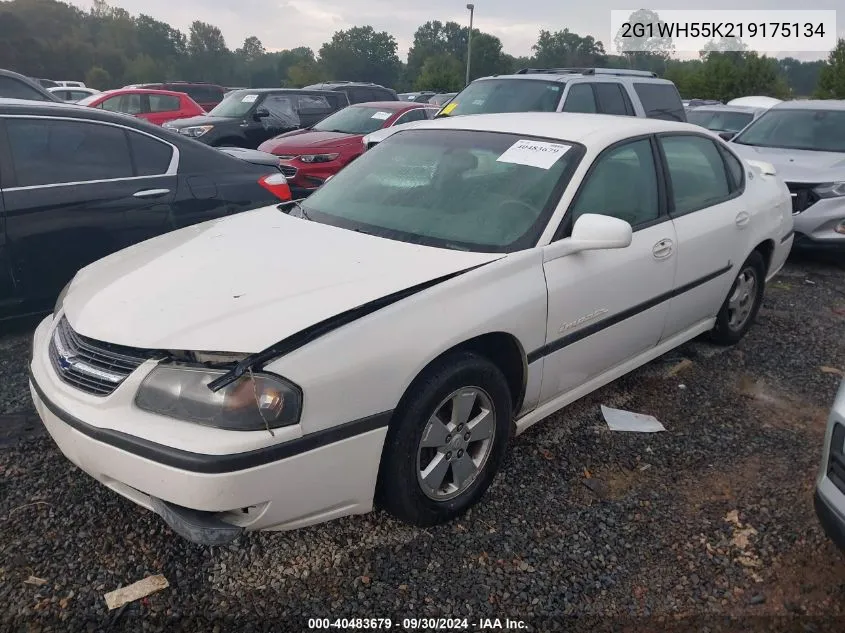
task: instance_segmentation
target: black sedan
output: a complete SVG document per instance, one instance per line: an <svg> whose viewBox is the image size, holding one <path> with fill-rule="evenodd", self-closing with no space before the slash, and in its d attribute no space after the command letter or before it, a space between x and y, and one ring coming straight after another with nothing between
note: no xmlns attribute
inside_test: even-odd
<svg viewBox="0 0 845 633"><path fill-rule="evenodd" d="M203 221L277 203L290 198L289 188L277 165L248 162L133 117L80 106L0 99L0 319L49 310L63 287L80 268L115 251L160 234Z"/></svg>

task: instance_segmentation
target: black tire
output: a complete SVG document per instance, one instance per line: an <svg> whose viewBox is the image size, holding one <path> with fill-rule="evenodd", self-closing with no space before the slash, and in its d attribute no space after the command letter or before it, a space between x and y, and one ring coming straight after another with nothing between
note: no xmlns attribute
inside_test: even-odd
<svg viewBox="0 0 845 633"><path fill-rule="evenodd" d="M764 259L759 251L754 251L742 265L717 316L716 323L710 334L710 339L715 343L722 345L733 345L740 341L754 322L762 302L765 286L765 274L766 268ZM737 328L731 325L730 301L743 274L750 274L754 276L755 282L755 288L752 296L753 304L750 311L744 321Z"/></svg>
<svg viewBox="0 0 845 633"><path fill-rule="evenodd" d="M404 522L417 526L426 527L447 522L462 514L480 499L492 482L503 460L512 430L512 398L506 379L498 367L484 357L471 352L459 352L448 355L426 370L412 383L399 405L390 424L381 459L376 495L377 504ZM418 480L417 461L418 451L425 426L439 404L453 392L464 387L476 387L482 389L490 399L495 410L495 432L487 458L476 477L463 492L448 500L436 501L425 494Z"/></svg>

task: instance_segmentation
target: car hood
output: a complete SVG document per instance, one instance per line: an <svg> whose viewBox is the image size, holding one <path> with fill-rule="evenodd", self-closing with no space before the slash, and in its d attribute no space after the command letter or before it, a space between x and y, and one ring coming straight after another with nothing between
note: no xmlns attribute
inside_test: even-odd
<svg viewBox="0 0 845 633"><path fill-rule="evenodd" d="M731 143L731 147L745 159L764 161L773 165L781 179L788 182L799 182L816 183L845 180L845 154L836 152L827 152L752 146L735 143Z"/></svg>
<svg viewBox="0 0 845 633"><path fill-rule="evenodd" d="M277 154L295 154L320 149L331 149L346 146L359 146L363 135L356 135L337 132L329 132L306 130L298 130L293 132L281 135L264 142L258 147L262 151Z"/></svg>
<svg viewBox="0 0 845 633"><path fill-rule="evenodd" d="M180 129L192 126L205 125L219 125L231 122L237 120L236 118L205 115L198 115L196 116L174 120L167 123L167 127L171 127L176 129Z"/></svg>
<svg viewBox="0 0 845 633"><path fill-rule="evenodd" d="M75 278L65 298L63 308L73 328L85 336L110 343L143 348L254 353L313 324L392 293L506 256L499 253L475 253L436 248L389 240L288 216L273 206L180 229L127 248L84 268Z"/></svg>

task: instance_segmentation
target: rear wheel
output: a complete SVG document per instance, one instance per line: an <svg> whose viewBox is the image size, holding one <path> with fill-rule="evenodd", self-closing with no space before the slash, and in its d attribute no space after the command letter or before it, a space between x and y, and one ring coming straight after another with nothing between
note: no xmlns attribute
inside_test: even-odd
<svg viewBox="0 0 845 633"><path fill-rule="evenodd" d="M504 456L511 430L511 395L503 373L487 359L476 354L462 352L448 356L424 373L410 388L391 425L385 444L379 476L377 499L382 506L400 519L417 526L430 526L448 521L460 515L479 500L492 482Z"/></svg>
<svg viewBox="0 0 845 633"><path fill-rule="evenodd" d="M715 326L711 332L710 338L718 344L729 345L737 343L746 333L754 321L761 305L763 297L765 282L765 263L763 257L758 251L754 251L742 265L732 287L718 314Z"/></svg>

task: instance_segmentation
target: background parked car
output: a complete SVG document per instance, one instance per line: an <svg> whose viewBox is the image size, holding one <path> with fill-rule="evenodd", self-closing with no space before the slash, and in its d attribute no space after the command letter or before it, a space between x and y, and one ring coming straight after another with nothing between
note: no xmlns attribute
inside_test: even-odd
<svg viewBox="0 0 845 633"><path fill-rule="evenodd" d="M764 108L769 108L782 102L780 99L778 99L766 96L749 96L738 98L728 101L726 105L735 106L735 105L744 106Z"/></svg>
<svg viewBox="0 0 845 633"><path fill-rule="evenodd" d="M420 92L399 93L399 100L409 102L428 103L431 98L437 94L432 91L424 91Z"/></svg>
<svg viewBox="0 0 845 633"><path fill-rule="evenodd" d="M845 552L845 380L842 380L830 414L824 443L823 457L816 484L814 499L815 510L826 535L841 549Z"/></svg>
<svg viewBox="0 0 845 633"><path fill-rule="evenodd" d="M591 68L570 69L564 68L539 69L525 68L512 75L499 75L475 80L446 105L437 116L531 111L597 113L643 117L685 122L687 118L677 89L671 81L658 78L655 73L635 70Z"/></svg>
<svg viewBox="0 0 845 633"><path fill-rule="evenodd" d="M59 292L78 269L114 251L176 228L289 199L289 190L278 168L245 162L132 117L74 105L0 100L0 195L5 213L0 215L0 318L48 310Z"/></svg>
<svg viewBox="0 0 845 633"><path fill-rule="evenodd" d="M253 89L230 92L219 105L206 115L197 116L167 123L168 128L212 146L231 146L255 149L266 140L283 133L316 124L328 115L349 105L343 93L290 89Z"/></svg>
<svg viewBox="0 0 845 633"><path fill-rule="evenodd" d="M366 102L387 101L399 100L397 93L393 90L377 84L365 82L333 81L306 86L304 89L309 90L321 90L339 92L344 93L347 97L349 104L354 104Z"/></svg>
<svg viewBox="0 0 845 633"><path fill-rule="evenodd" d="M93 95L80 101L79 104L95 108L132 115L158 125L162 125L170 121L192 117L205 114L204 109L185 93L172 91L144 89L127 89L123 88Z"/></svg>
<svg viewBox="0 0 845 633"><path fill-rule="evenodd" d="M30 78L35 82L43 88L46 89L53 87L59 87L60 84L52 80L40 78Z"/></svg>
<svg viewBox="0 0 845 633"><path fill-rule="evenodd" d="M18 73L8 70L0 69L0 98L20 99L36 101L61 102L61 99L49 92L38 83Z"/></svg>
<svg viewBox="0 0 845 633"><path fill-rule="evenodd" d="M388 101L353 105L334 113L312 127L287 133L271 139L261 144L258 149L275 154L281 159L281 168L290 183L293 195L297 197L306 196L364 152L362 137L376 130L414 121L432 119L439 109L426 104L398 101Z"/></svg>
<svg viewBox="0 0 845 633"><path fill-rule="evenodd" d="M803 100L778 103L762 114L732 140L731 146L746 159L767 161L773 165L790 190L792 199L796 248L827 249L845 253L845 100Z"/></svg>
<svg viewBox="0 0 845 633"><path fill-rule="evenodd" d="M100 94L100 91L94 89L82 87L56 87L47 89L49 92L63 101L73 103L80 101L94 95Z"/></svg>
<svg viewBox="0 0 845 633"><path fill-rule="evenodd" d="M743 106L709 105L687 109L687 121L715 132L726 139L730 139L758 116L763 113L766 109Z"/></svg>
<svg viewBox="0 0 845 633"><path fill-rule="evenodd" d="M458 93L440 93L433 96L429 99L429 103L433 105L442 106L450 102Z"/></svg>
<svg viewBox="0 0 845 633"><path fill-rule="evenodd" d="M85 83L80 81L75 81L61 80L55 82L59 87L65 87L86 88Z"/></svg>
<svg viewBox="0 0 845 633"><path fill-rule="evenodd" d="M126 86L126 88L142 88L180 92L187 94L206 111L210 110L220 103L226 93L226 89L220 85L201 82L196 82L174 81L176 82L153 83L141 84Z"/></svg>

